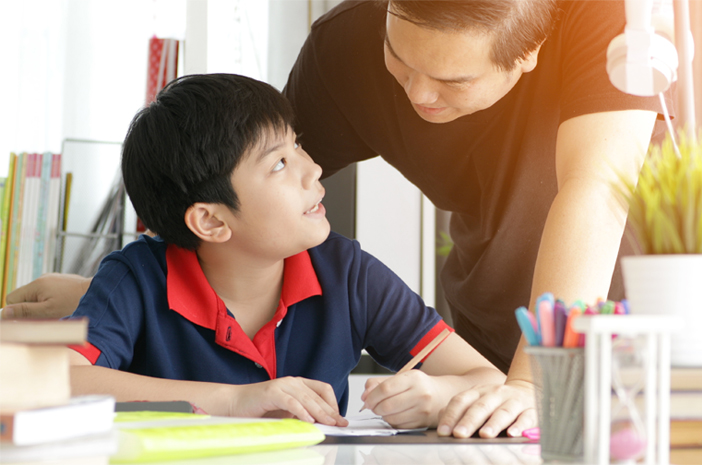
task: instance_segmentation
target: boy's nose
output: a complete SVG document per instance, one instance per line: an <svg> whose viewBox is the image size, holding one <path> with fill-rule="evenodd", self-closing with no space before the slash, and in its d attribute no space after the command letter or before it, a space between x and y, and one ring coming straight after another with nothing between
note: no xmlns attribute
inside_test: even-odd
<svg viewBox="0 0 702 465"><path fill-rule="evenodd" d="M321 177L323 171L320 165L316 164L308 154L305 161L305 174L303 177L303 183L305 188L312 187Z"/></svg>

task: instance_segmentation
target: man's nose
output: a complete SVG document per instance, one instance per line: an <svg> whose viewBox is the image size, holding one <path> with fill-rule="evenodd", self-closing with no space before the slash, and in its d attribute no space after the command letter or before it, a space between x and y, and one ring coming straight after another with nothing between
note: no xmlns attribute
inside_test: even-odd
<svg viewBox="0 0 702 465"><path fill-rule="evenodd" d="M435 103L438 98L438 94L430 78L419 73L413 73L407 80L404 86L406 94L412 103L422 105L427 105Z"/></svg>

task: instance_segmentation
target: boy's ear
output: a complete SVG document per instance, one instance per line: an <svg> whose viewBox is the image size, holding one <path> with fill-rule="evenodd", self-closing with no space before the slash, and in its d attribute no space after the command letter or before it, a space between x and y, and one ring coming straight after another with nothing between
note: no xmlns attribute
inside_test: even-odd
<svg viewBox="0 0 702 465"><path fill-rule="evenodd" d="M200 239L205 242L220 243L225 242L231 238L232 232L228 224L223 220L222 209L227 209L225 205L198 202L189 207L186 211L184 218L187 227Z"/></svg>

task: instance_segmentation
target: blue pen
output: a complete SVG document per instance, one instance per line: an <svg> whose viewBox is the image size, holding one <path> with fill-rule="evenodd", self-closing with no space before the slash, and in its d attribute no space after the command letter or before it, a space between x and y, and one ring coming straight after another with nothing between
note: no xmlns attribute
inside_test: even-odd
<svg viewBox="0 0 702 465"><path fill-rule="evenodd" d="M624 314L630 314L630 309L629 304L627 299L624 299L620 301L624 309Z"/></svg>
<svg viewBox="0 0 702 465"><path fill-rule="evenodd" d="M515 314L519 325L523 333L525 338L530 345L535 346L540 344L540 337L534 329L532 322L529 317L529 312L527 308L522 306L515 310Z"/></svg>
<svg viewBox="0 0 702 465"><path fill-rule="evenodd" d="M565 304L562 300L558 299L554 305L554 313L555 335L555 347L562 347L564 338L567 319L567 312Z"/></svg>
<svg viewBox="0 0 702 465"><path fill-rule="evenodd" d="M544 328L542 328L542 324L540 316L540 305L542 301L546 301L549 303L549 307L552 311L554 304L554 297L552 293L546 292L537 298L535 308L537 324L537 329L539 336L541 342L544 332Z"/></svg>

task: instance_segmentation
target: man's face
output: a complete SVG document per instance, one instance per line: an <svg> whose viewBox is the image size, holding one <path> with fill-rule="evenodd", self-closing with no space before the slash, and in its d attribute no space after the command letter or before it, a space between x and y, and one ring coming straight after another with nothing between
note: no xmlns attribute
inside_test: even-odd
<svg viewBox="0 0 702 465"><path fill-rule="evenodd" d="M293 255L323 242L329 234L330 228L324 207L321 203L325 191L319 180L322 172L321 167L315 163L296 141L295 133L290 129L285 133L273 133L241 160L231 177L234 189L240 201L240 210L233 215L233 236L238 243L246 245L247 252L275 260Z"/></svg>
<svg viewBox="0 0 702 465"><path fill-rule="evenodd" d="M490 107L510 91L524 72L531 71L536 64L537 50L524 61L518 62L516 68L509 72L498 70L490 59L491 36L472 31L448 32L423 28L387 12L384 52L386 67L404 89L413 107L420 117L429 122L445 123Z"/></svg>

